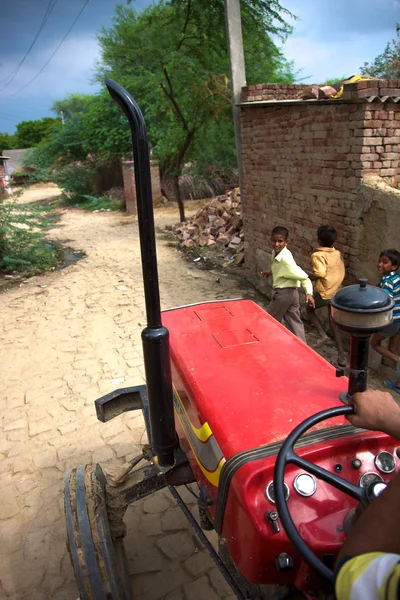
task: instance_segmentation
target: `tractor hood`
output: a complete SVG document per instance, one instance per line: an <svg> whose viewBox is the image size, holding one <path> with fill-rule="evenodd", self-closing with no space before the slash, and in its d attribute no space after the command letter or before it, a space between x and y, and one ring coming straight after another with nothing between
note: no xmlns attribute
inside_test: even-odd
<svg viewBox="0 0 400 600"><path fill-rule="evenodd" d="M170 347L176 409L178 404L178 417L186 419L198 439L205 441L209 435L213 435L226 460L236 454L259 446L284 440L294 427L308 417L322 410L340 405L339 393L347 389L347 378L335 378L335 368L250 300L230 300L205 303L164 311L162 315L163 323L170 331ZM317 427L326 428L348 422L342 417L324 422Z"/></svg>

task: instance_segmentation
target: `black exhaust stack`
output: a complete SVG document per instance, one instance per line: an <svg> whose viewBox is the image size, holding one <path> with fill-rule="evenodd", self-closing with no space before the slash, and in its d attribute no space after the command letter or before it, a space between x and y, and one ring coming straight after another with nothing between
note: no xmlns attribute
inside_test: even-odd
<svg viewBox="0 0 400 600"><path fill-rule="evenodd" d="M146 125L140 109L128 92L113 80L106 79L106 85L112 98L123 110L129 121L132 137L138 218L146 310L147 326L142 332L143 346L153 452L157 456L159 468L167 468L173 466L176 443L176 436L174 418L172 383L169 348L169 331L162 326L155 237L149 153Z"/></svg>

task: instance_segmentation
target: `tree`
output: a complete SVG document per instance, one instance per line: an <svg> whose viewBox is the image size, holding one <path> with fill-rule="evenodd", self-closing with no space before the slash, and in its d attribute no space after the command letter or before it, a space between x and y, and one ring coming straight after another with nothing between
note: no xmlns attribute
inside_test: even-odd
<svg viewBox="0 0 400 600"><path fill-rule="evenodd" d="M396 24L396 29L397 39L393 39L387 44L383 53L379 55L370 63L365 62L363 67L360 67L361 73L368 76L391 80L396 80L400 79L400 24Z"/></svg>
<svg viewBox="0 0 400 600"><path fill-rule="evenodd" d="M344 75L342 77L330 78L326 79L321 85L328 85L333 86L337 85L341 82L345 81L348 77Z"/></svg>
<svg viewBox="0 0 400 600"><path fill-rule="evenodd" d="M62 112L65 121L74 117L85 114L88 110L89 106L92 96L87 94L70 94L63 99L54 101L51 109L56 116L60 117Z"/></svg>
<svg viewBox="0 0 400 600"><path fill-rule="evenodd" d="M0 131L0 155L2 154L4 150L18 148L18 141L16 135L11 135L7 133L1 133Z"/></svg>
<svg viewBox="0 0 400 600"><path fill-rule="evenodd" d="M64 111L65 125L57 127L32 150L26 158L26 163L35 167L35 179L43 180L50 179L58 183L65 191L69 202L76 204L85 202L87 197L102 193L103 189L100 174L106 166L108 171L120 173L121 167L120 163L121 157L130 151L130 136L128 124L124 116L115 104L111 102L108 93L104 90L96 95L70 95L54 103L53 108L55 112Z"/></svg>
<svg viewBox="0 0 400 600"><path fill-rule="evenodd" d="M39 120L22 121L16 125L16 133L18 140L18 144L20 148L30 148L37 145L41 141L52 133L56 129L61 127L60 120L50 117L46 117Z"/></svg>
<svg viewBox="0 0 400 600"><path fill-rule="evenodd" d="M221 147L208 135L211 128L217 141L223 132L226 145L233 145L233 129L228 81L228 62L225 33L223 0L172 0L157 3L138 14L130 8L118 5L112 28L101 30L98 37L102 51L102 60L98 67L98 79L103 82L106 75L115 79L130 91L144 113L153 150L159 160L162 173L172 177L181 220L185 220L184 207L179 188L179 178L184 164L189 161L196 161L205 155L205 140L209 141L208 159L211 164L215 155L221 154ZM291 31L281 15L285 13L277 1L247 0L242 3L245 56L249 81L293 81L292 69L269 36L269 32L285 35Z"/></svg>

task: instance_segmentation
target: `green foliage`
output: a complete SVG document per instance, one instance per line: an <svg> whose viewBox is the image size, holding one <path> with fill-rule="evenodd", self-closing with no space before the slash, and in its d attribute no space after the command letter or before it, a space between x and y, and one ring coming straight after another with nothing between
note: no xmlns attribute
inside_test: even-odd
<svg viewBox="0 0 400 600"><path fill-rule="evenodd" d="M284 20L290 17L295 17L290 12L282 6L278 0L241 0L241 14L243 31L249 33L252 28L276 35L284 39L289 34L292 32L292 27ZM218 31L220 36L224 39L225 23L225 11L224 0L171 0L171 4L182 12L187 11L189 7L197 12L196 19L201 19L203 27L208 36L213 31Z"/></svg>
<svg viewBox="0 0 400 600"><path fill-rule="evenodd" d="M92 96L85 94L69 94L66 98L59 100L54 101L51 109L56 115L61 117L61 113L63 113L64 120L66 121L78 115L86 113L88 109L88 105Z"/></svg>
<svg viewBox="0 0 400 600"><path fill-rule="evenodd" d="M57 129L61 127L61 124L59 120L51 117L46 117L39 120L22 121L16 125L16 134L18 141L19 148L30 148L35 146L41 142L44 139L48 137Z"/></svg>
<svg viewBox="0 0 400 600"><path fill-rule="evenodd" d="M2 154L4 150L13 149L18 148L18 140L16 135L11 135L7 133L1 133L0 131L0 155Z"/></svg>
<svg viewBox="0 0 400 600"><path fill-rule="evenodd" d="M56 251L53 245L47 241L43 229L49 224L46 216L47 210L42 207L16 204L16 198L10 199L0 199L0 269L6 271L23 271L35 273L54 268L57 262Z"/></svg>
<svg viewBox="0 0 400 600"><path fill-rule="evenodd" d="M98 37L102 51L102 60L98 67L98 79L102 82L107 74L128 89L140 106L145 118L154 153L160 161L161 171L177 179L185 162L190 161L203 166L207 154L207 165L222 161L234 166L235 162L231 99L228 83L228 59L225 35L224 0L172 0L168 2L157 2L139 14L130 8L118 5L112 28L102 29ZM291 30L283 17L290 14L281 7L278 1L244 0L242 4L242 18L247 77L249 83L270 81L289 82L294 81L293 66L286 61L272 39L270 32L285 37ZM179 200L179 190L176 183L175 188ZM227 155L222 160L223 148Z"/></svg>
<svg viewBox="0 0 400 600"><path fill-rule="evenodd" d="M333 86L349 78L348 77L348 76L343 75L342 77L330 78L326 80L321 84L319 85L328 85Z"/></svg>
<svg viewBox="0 0 400 600"><path fill-rule="evenodd" d="M120 157L129 151L131 146L129 128L126 120L116 106L111 102L107 93L104 91L95 95L71 95L60 101L54 102L54 109L59 110L63 106L65 124L57 129L34 148L26 158L26 164L34 165L36 171L31 178L32 181L54 181L63 188L65 201L70 204L82 204L87 201L86 196L101 193L99 173L106 166L120 170Z"/></svg>
<svg viewBox="0 0 400 600"><path fill-rule="evenodd" d="M83 164L67 164L60 167L55 171L55 177L52 179L62 187L64 193L63 195L66 203L72 205L83 204L86 200L86 196L90 194L95 187L94 183L95 169L91 168L85 161Z"/></svg>
<svg viewBox="0 0 400 600"><path fill-rule="evenodd" d="M400 79L400 24L396 24L396 29L397 39L393 39L387 44L383 53L379 55L370 63L365 62L363 67L359 67L363 75L391 80L396 80Z"/></svg>
<svg viewBox="0 0 400 600"><path fill-rule="evenodd" d="M84 197L86 201L84 205L84 209L92 211L97 210L105 210L118 211L120 208L120 202L118 199L114 199L106 196L101 197L97 197L89 195L85 195Z"/></svg>
<svg viewBox="0 0 400 600"><path fill-rule="evenodd" d="M175 191L179 203L178 178L185 164L191 163L194 171L207 177L214 170L232 169L236 164L231 98L228 82L228 59L225 35L224 0L172 0L155 2L139 14L129 7L118 5L112 27L98 33L103 57L97 67L97 78L102 84L108 75L128 89L144 113L153 154L159 159L162 174L173 178ZM40 143L28 159L37 167L41 177L50 176L62 186L71 202L80 203L89 195L99 195L96 185L96 172L105 163L119 165L119 159L131 151L130 132L126 118L104 90L92 96L74 94L53 103L53 110L58 116L63 112L64 126L56 129ZM277 0L243 0L241 4L247 76L249 83L270 81L291 83L294 79L293 66L286 61L271 37L271 32L283 38L292 30L284 19L290 14L282 8Z"/></svg>

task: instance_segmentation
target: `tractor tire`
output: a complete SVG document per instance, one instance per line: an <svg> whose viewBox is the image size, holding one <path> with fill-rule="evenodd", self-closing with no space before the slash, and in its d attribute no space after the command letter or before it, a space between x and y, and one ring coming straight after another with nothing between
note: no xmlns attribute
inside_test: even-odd
<svg viewBox="0 0 400 600"><path fill-rule="evenodd" d="M104 474L100 466L96 465L83 465L67 473L65 484L65 512L68 540L68 548L78 587L80 600L132 600L132 596L127 562L124 546L123 537L112 538L107 512L105 486L106 482Z"/></svg>

